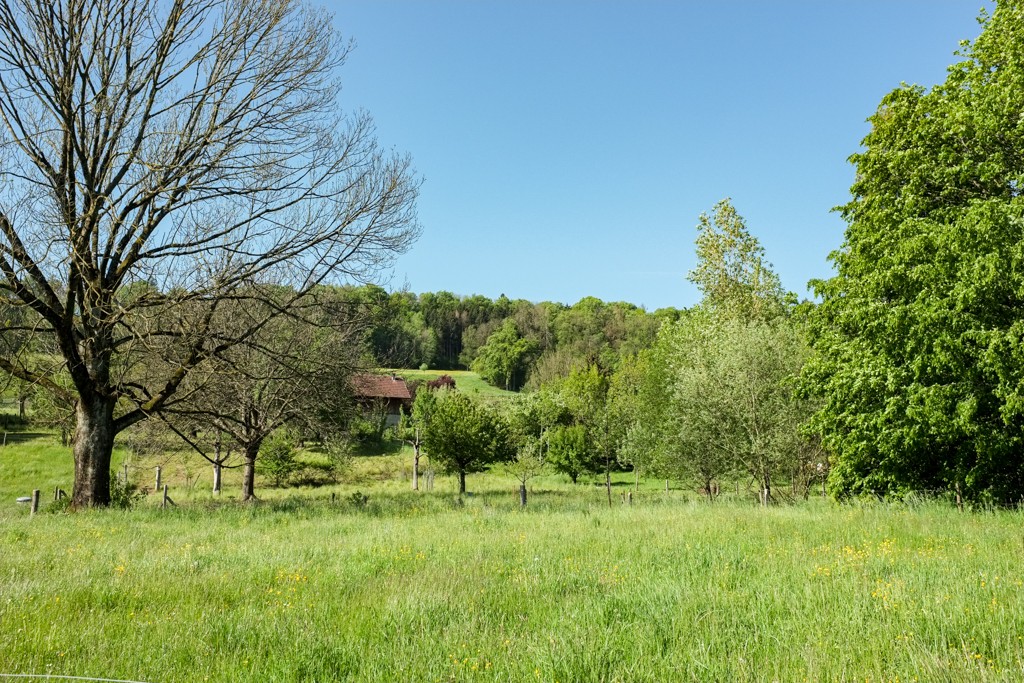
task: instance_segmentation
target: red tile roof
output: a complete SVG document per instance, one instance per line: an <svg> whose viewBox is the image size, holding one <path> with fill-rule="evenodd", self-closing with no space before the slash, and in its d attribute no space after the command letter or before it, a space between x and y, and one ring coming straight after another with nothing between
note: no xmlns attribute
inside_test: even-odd
<svg viewBox="0 0 1024 683"><path fill-rule="evenodd" d="M408 400L412 398L407 384L402 378L390 375L360 374L352 376L351 383L355 395L360 398L382 398Z"/></svg>

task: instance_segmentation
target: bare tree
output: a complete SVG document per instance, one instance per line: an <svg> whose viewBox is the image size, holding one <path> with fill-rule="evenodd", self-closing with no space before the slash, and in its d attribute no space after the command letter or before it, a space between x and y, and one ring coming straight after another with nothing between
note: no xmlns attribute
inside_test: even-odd
<svg viewBox="0 0 1024 683"><path fill-rule="evenodd" d="M301 298L320 282L371 278L416 237L415 201L418 185L407 159L381 151L368 116L340 113L336 73L351 48L338 37L328 15L295 0L0 0L0 292L33 311L71 378L76 409L74 506L104 505L109 502L109 462L115 434L164 407L194 368L255 333L290 302L279 301L246 329L228 334L218 320L223 302L264 298L270 284L286 286L290 297ZM0 358L0 368L26 381L58 391L43 373L9 358ZM154 354L164 360L162 375L141 373L141 359Z"/></svg>
<svg viewBox="0 0 1024 683"><path fill-rule="evenodd" d="M242 502L254 500L257 457L266 439L275 431L287 425L323 435L325 430L345 422L353 405L347 381L357 361L359 331L355 321L347 317L359 311L348 311L339 319L319 299L294 301L290 311L270 321L250 336L222 352L191 374L183 383L178 396L164 407L162 419L194 450L214 466L215 492L219 492L220 473L232 451L223 449L226 441L239 446L243 465ZM236 304L225 304L235 312L231 319L237 331L251 328L253 321L267 317L250 303L243 307Z"/></svg>

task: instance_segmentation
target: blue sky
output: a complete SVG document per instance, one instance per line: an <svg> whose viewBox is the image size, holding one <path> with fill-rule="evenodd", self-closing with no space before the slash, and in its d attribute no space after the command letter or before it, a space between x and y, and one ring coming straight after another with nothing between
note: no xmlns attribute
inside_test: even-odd
<svg viewBox="0 0 1024 683"><path fill-rule="evenodd" d="M698 215L730 196L788 288L805 297L807 280L831 275L827 254L842 243L844 223L829 209L846 201L854 172L847 160L868 130L865 121L886 93L903 82L931 85L942 81L961 39L977 37L980 0L778 0L774 1L564 0L334 0L327 4L341 33L358 43L342 72L342 107L370 111L383 145L411 154L424 183L418 210L424 235L395 265L389 288L558 301L571 304L586 295L656 308L693 306L700 295L684 277L694 264L694 238Z"/></svg>

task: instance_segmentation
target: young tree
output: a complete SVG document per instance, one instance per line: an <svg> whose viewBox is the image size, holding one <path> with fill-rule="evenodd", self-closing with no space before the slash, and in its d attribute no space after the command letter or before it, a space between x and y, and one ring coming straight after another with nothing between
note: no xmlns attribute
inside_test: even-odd
<svg viewBox="0 0 1024 683"><path fill-rule="evenodd" d="M678 470L695 478L710 495L713 480L734 468L743 470L760 483L762 499L766 504L772 499L772 483L776 475L795 463L803 445L800 429L811 413L811 404L797 396L795 382L807 356L806 346L801 334L783 318L770 322L727 320L717 320L709 316L693 316L685 323L667 328L664 341L670 346L669 382L671 409L667 428L676 442Z"/></svg>
<svg viewBox="0 0 1024 683"><path fill-rule="evenodd" d="M560 403L565 406L571 426L581 429L587 455L578 455L581 444L580 433L572 430L563 432L562 436L565 445L564 458L556 454L563 444L556 445L554 451L549 456L554 467L558 470L560 461L574 467L578 465L584 468L575 474L569 473L574 482L579 474L585 471L595 472L604 469L609 505L611 504L611 469L616 460L616 434L614 420L607 410L608 381L595 363L587 367L573 370L564 380L554 385L553 390L557 391Z"/></svg>
<svg viewBox="0 0 1024 683"><path fill-rule="evenodd" d="M196 369L182 385L180 392L164 408L161 415L192 448L212 464L217 474L222 464L220 447L222 435L238 446L243 460L242 502L255 499L255 478L258 458L266 439L286 426L304 429L322 436L338 426L351 411L352 405L345 388L356 361L358 331L349 320L330 320L329 309L316 305L310 311L296 306L289 313L272 319L254 334L225 350ZM243 307L224 305L235 310L230 324L225 324L229 334L236 333L231 327L247 328L250 320L265 315L252 304ZM216 449L213 454L192 434L197 424L203 431L217 434Z"/></svg>
<svg viewBox="0 0 1024 683"><path fill-rule="evenodd" d="M552 425L557 423L559 408L548 395L542 392L517 395L515 400L508 403L505 415L509 436L515 456L504 468L519 481L520 506L524 508L527 504L527 486L530 480L544 472L547 467L547 434Z"/></svg>
<svg viewBox="0 0 1024 683"><path fill-rule="evenodd" d="M426 431L436 404L435 392L428 386L422 384L418 389L410 412L402 411L397 431L398 438L413 447L412 490L419 490L419 471L421 452Z"/></svg>
<svg viewBox="0 0 1024 683"><path fill-rule="evenodd" d="M267 314L233 336L216 331L224 301L268 300L268 284L287 285L296 299L326 279L369 278L417 235L413 204L418 188L408 160L382 152L366 115L339 116L337 70L350 49L333 30L330 16L297 0L60 0L53 3L11 0L0 4L0 239L0 292L34 314L38 331L50 337L72 380L76 409L74 506L106 505L109 501L109 464L115 434L162 408L194 368L256 332L288 305L260 308ZM0 368L31 383L60 391L40 369L0 356ZM166 359L163 374L141 375L131 358L152 354ZM131 286L142 281L151 285L136 292Z"/></svg>
<svg viewBox="0 0 1024 683"><path fill-rule="evenodd" d="M593 446L588 442L586 430L582 424L560 425L552 428L545 436L547 461L555 471L567 475L574 485L582 474L595 471L600 466L595 457Z"/></svg>
<svg viewBox="0 0 1024 683"><path fill-rule="evenodd" d="M485 404L477 403L461 392L442 390L436 394L436 402L423 435L423 446L432 460L438 462L447 472L459 474L459 494L466 493L466 473L484 471L491 463L508 461L512 456L507 428L499 415Z"/></svg>

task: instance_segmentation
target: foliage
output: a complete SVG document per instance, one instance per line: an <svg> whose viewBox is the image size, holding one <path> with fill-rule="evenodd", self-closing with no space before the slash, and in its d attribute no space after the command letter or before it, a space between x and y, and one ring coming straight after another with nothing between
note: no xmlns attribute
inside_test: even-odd
<svg viewBox="0 0 1024 683"><path fill-rule="evenodd" d="M487 342L479 351L472 368L486 380L509 391L518 389L525 380L528 361L536 346L529 340L522 337L513 321L507 318L496 331L488 337Z"/></svg>
<svg viewBox="0 0 1024 683"><path fill-rule="evenodd" d="M259 452L259 457L257 469L260 473L272 479L273 485L279 487L286 483L302 466L296 458L297 450L294 435L285 429L278 429L262 442Z"/></svg>
<svg viewBox="0 0 1024 683"><path fill-rule="evenodd" d="M764 251L758 240L748 232L745 221L738 213L729 199L724 199L714 206L712 215L701 214L696 242L697 265L687 278L699 287L703 295L702 306L712 311L716 316L750 320L770 319L781 314L784 292L779 279L765 258Z"/></svg>
<svg viewBox="0 0 1024 683"><path fill-rule="evenodd" d="M484 404L474 401L461 392L442 390L436 393L436 401L423 433L423 446L430 458L448 472L459 474L460 493L465 493L465 477L467 473L483 471L489 464L511 460L513 454L506 424L497 411Z"/></svg>
<svg viewBox="0 0 1024 683"><path fill-rule="evenodd" d="M697 242L697 266L689 275L705 295L699 307L662 325L656 344L623 364L613 378L608 420L622 459L661 476L688 479L712 498L717 479L741 470L758 482L766 497L771 495L773 478L806 472L805 462L813 450L800 431L814 404L796 394L794 382L808 355L800 317L795 314L757 239L748 232L745 223L727 199L716 205L713 216L701 215Z"/></svg>
<svg viewBox="0 0 1024 683"><path fill-rule="evenodd" d="M580 475L596 471L600 468L600 462L595 456L594 449L588 437L586 428L580 424L573 425L561 425L553 428L546 435L547 461L554 470L568 476L573 483L576 484Z"/></svg>
<svg viewBox="0 0 1024 683"><path fill-rule="evenodd" d="M799 430L811 413L811 404L797 395L795 381L808 355L802 335L785 317L771 322L755 321L717 320L712 317L692 316L686 323L666 328L664 341L669 347L669 417L666 429L673 439L677 456L674 469L695 479L710 496L712 482L737 467L759 482L762 489L770 493L774 478L791 472L807 445Z"/></svg>
<svg viewBox="0 0 1024 683"><path fill-rule="evenodd" d="M111 495L110 507L117 509L126 510L131 509L143 498L143 494L137 485L130 481L126 481L116 476L112 476L111 479L110 491ZM56 511L60 509L60 501L57 501Z"/></svg>
<svg viewBox="0 0 1024 683"><path fill-rule="evenodd" d="M982 17L983 31L974 44L962 43L962 61L949 68L946 81L930 90L904 85L885 96L873 117L863 150L851 157L857 171L851 200L840 209L848 225L843 246L831 255L837 275L814 284L822 303L812 313L812 342L817 355L805 375L806 386L825 400L813 423L834 457L829 486L836 496L955 488L971 499L991 497L1005 504L1016 503L1024 489L1024 315L1024 251L1020 235L1024 216L1022 147L1024 142L1024 10L1019 2L1000 2L990 17Z"/></svg>

